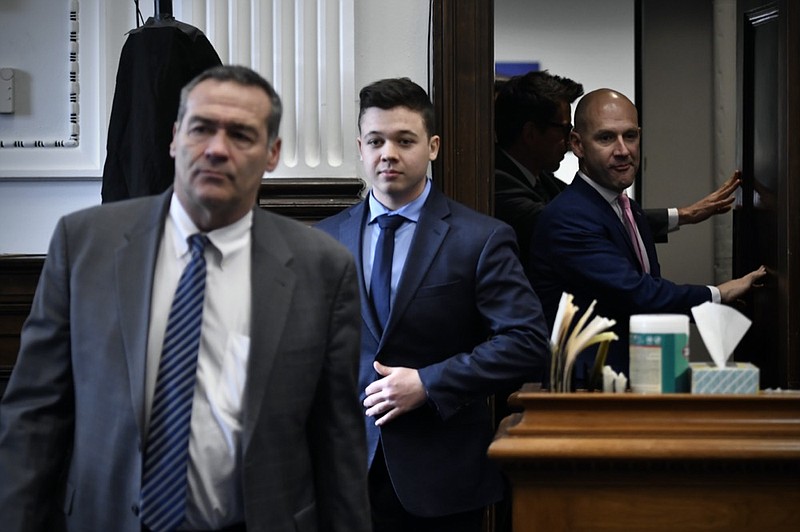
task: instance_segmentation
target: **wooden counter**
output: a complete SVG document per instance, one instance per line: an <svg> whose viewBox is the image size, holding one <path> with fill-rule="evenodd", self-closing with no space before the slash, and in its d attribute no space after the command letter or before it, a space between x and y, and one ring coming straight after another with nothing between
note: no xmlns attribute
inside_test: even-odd
<svg viewBox="0 0 800 532"><path fill-rule="evenodd" d="M497 460L512 480L514 532L546 531L663 531L800 530L800 394L740 396L673 394L658 395L518 393L516 399L524 410L505 419L488 451L491 458Z"/></svg>

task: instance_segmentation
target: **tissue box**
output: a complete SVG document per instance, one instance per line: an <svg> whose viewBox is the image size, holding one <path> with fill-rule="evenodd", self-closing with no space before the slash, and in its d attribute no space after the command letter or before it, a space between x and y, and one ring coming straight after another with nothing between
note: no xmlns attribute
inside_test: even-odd
<svg viewBox="0 0 800 532"><path fill-rule="evenodd" d="M722 369L711 363L690 363L691 381L691 393L698 394L756 394L759 390L759 369L751 363L742 363L730 362Z"/></svg>

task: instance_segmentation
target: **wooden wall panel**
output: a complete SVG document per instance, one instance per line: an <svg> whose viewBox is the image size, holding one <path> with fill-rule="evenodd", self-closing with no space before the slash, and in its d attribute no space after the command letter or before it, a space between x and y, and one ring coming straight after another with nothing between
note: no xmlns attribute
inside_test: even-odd
<svg viewBox="0 0 800 532"><path fill-rule="evenodd" d="M433 82L431 93L436 112L437 128L442 140L438 159L433 166L433 182L450 197L480 212L491 214L493 209L494 141L493 135L494 37L494 2L490 0L434 0L433 7L432 50L433 54L431 69Z"/></svg>

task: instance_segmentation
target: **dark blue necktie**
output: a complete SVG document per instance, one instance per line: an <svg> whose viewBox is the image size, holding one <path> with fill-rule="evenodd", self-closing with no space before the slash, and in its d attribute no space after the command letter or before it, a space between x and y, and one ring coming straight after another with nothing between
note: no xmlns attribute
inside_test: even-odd
<svg viewBox="0 0 800 532"><path fill-rule="evenodd" d="M184 521L186 500L188 449L193 394L195 386L197 359L200 340L206 275L204 248L208 241L204 235L196 234L189 237L188 242L192 256L179 281L168 320L153 400L143 471L141 498L141 521L153 532L174 530Z"/></svg>
<svg viewBox="0 0 800 532"><path fill-rule="evenodd" d="M404 216L383 214L378 216L376 220L381 229L375 252L371 277L370 294L381 328L384 329L390 312L392 267L394 249L395 231L407 220Z"/></svg>

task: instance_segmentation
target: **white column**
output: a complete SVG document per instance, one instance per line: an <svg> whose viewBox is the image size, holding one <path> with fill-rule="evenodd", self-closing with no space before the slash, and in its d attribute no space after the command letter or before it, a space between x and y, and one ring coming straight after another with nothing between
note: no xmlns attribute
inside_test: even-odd
<svg viewBox="0 0 800 532"><path fill-rule="evenodd" d="M284 109L280 135L283 141L281 163L271 177L351 177L356 175L356 95L354 85L354 0L180 0L173 3L176 18L201 29L213 44L224 64L244 64L257 71L270 81L281 96Z"/></svg>

